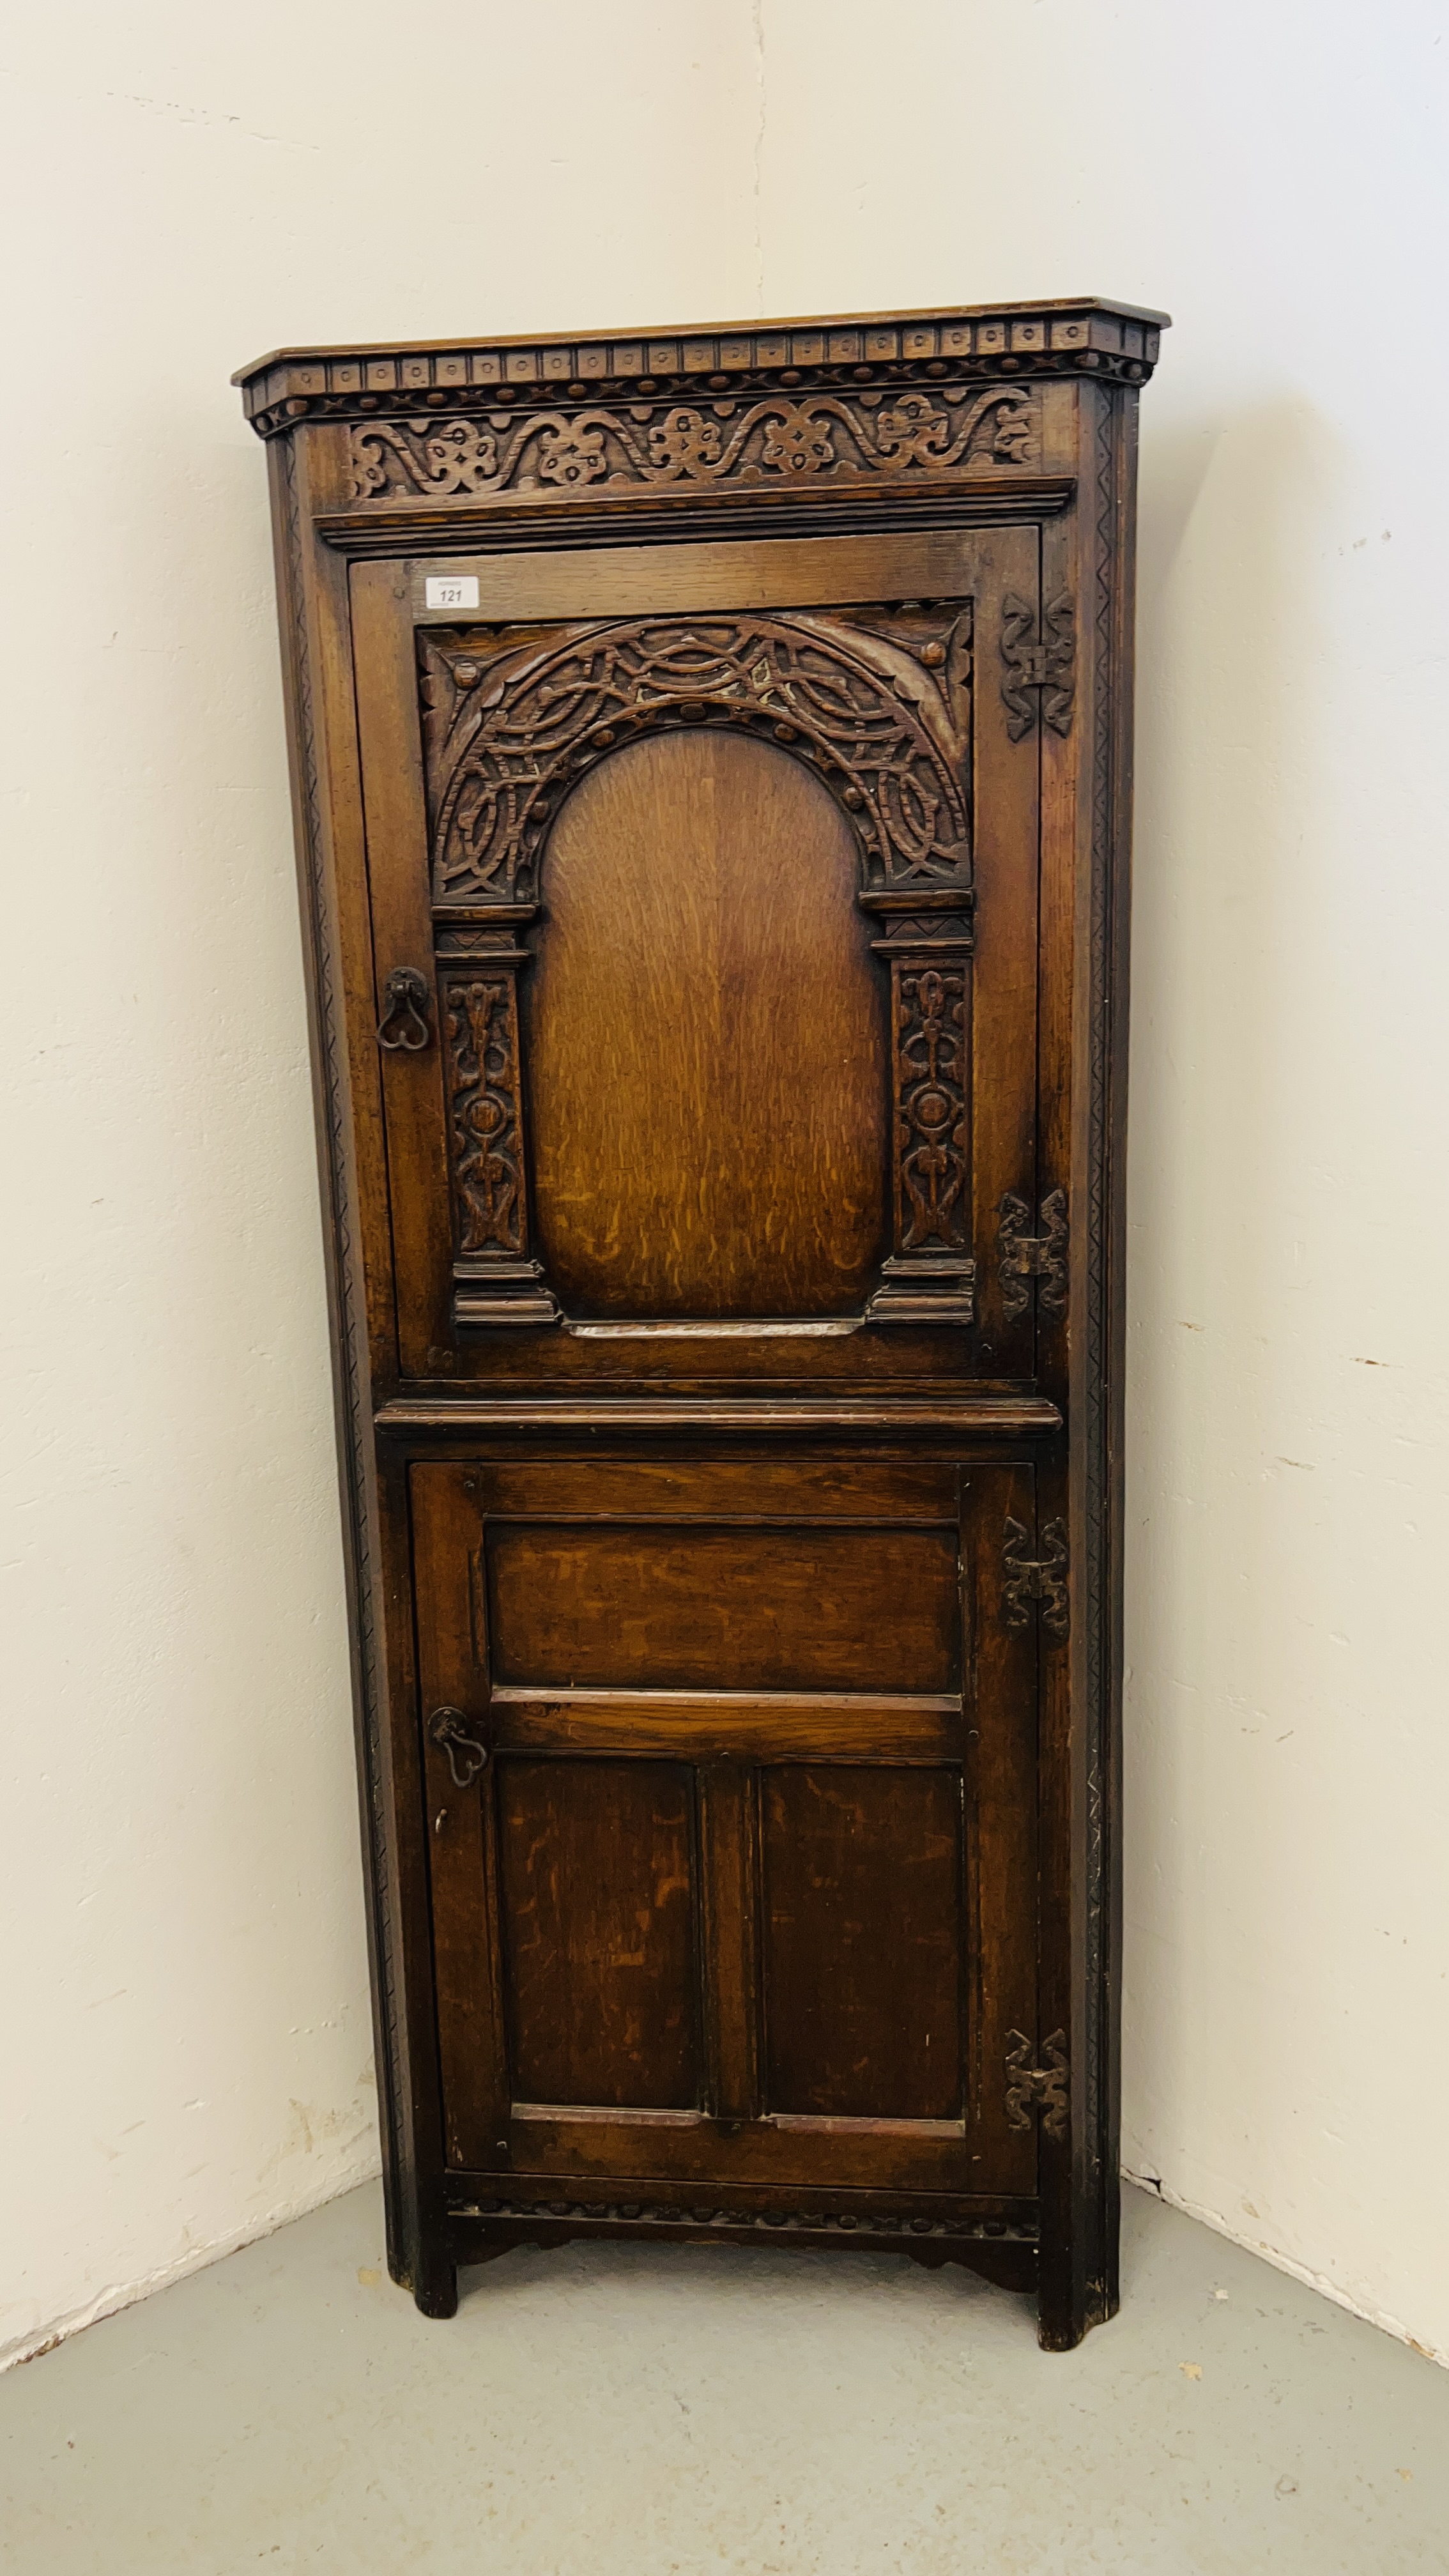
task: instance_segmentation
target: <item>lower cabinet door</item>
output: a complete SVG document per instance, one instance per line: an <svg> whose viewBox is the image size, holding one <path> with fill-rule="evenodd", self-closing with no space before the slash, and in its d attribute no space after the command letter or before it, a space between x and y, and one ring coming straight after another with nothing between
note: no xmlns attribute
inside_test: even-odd
<svg viewBox="0 0 1449 2576"><path fill-rule="evenodd" d="M1008 2053L1036 2028L1036 1623L1012 1626L1002 1595L1005 1524L1034 1525L1030 1467L896 1458L808 1462L732 1459L415 1464L411 1472L422 1719L447 2159L457 2172L815 2189L1032 2193L1035 2133L1007 2116Z"/></svg>

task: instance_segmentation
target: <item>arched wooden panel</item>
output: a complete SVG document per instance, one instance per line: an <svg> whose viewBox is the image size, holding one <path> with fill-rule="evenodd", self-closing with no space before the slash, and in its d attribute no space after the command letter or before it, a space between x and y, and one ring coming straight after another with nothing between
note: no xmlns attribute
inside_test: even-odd
<svg viewBox="0 0 1449 2576"><path fill-rule="evenodd" d="M830 1317L860 1310L883 1252L888 1161L885 1001L856 894L856 843L842 811L796 759L755 739L710 729L659 734L625 747L586 777L562 809L546 847L528 1012L529 1091L539 1245L548 1277L567 1312L605 1317Z"/></svg>

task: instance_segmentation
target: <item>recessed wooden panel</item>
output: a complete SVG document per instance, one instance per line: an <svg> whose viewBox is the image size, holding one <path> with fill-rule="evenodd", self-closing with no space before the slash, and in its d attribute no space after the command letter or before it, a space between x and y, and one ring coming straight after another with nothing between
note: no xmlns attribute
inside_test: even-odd
<svg viewBox="0 0 1449 2576"><path fill-rule="evenodd" d="M633 1761L539 1762L509 1759L498 1764L498 1843L505 1986L513 2098L542 2103L681 2108L694 2104L698 2089L697 1991L690 1772L677 1764Z"/></svg>
<svg viewBox="0 0 1449 2576"><path fill-rule="evenodd" d="M956 1529L949 1527L750 1528L645 1522L629 1524L494 1524L487 1531L488 1621L493 1679L505 1683L586 1687L945 1692L959 1686L960 1616Z"/></svg>
<svg viewBox="0 0 1449 2576"><path fill-rule="evenodd" d="M855 897L857 860L852 832L827 790L787 753L745 737L683 730L628 745L589 775L564 806L546 848L536 969L526 996L537 1223L544 1268L568 1312L613 1317L830 1317L860 1307L882 1250L888 1158L884 994Z"/></svg>
<svg viewBox="0 0 1449 2576"><path fill-rule="evenodd" d="M769 1769L762 1774L763 1986L767 2052L767 2107L775 2113L894 2119L953 2119L962 2114L961 1990L962 1898L960 1774L950 1769L885 1771L849 1765Z"/></svg>

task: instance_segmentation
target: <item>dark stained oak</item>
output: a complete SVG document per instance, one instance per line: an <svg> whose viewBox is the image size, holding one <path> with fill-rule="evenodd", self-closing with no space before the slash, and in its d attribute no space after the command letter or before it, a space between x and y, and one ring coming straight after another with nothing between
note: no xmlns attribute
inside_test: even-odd
<svg viewBox="0 0 1449 2576"><path fill-rule="evenodd" d="M500 1920L510 2003L510 2058L519 2096L536 2102L688 2107L698 2092L690 1779L681 1765L654 1761L551 1763L509 1758L498 1769Z"/></svg>
<svg viewBox="0 0 1449 2576"><path fill-rule="evenodd" d="M908 1674L913 1690L938 1693L959 1686L959 1616L955 1526L855 1529L824 1523L803 1528L713 1528L664 1520L652 1523L491 1525L486 1548L494 1677L515 1685L660 1689L719 1683L768 1691L885 1690Z"/></svg>
<svg viewBox="0 0 1449 2576"><path fill-rule="evenodd" d="M768 2035L766 2097L771 2112L952 2122L963 2117L961 1978L963 1935L962 1779L959 1771L815 1766L768 1769L762 1779L763 1921L761 1981Z"/></svg>
<svg viewBox="0 0 1449 2576"><path fill-rule="evenodd" d="M890 2248L1036 2292L1042 2344L1064 2350L1117 2304L1122 1288L1136 410L1165 316L1086 300L573 338L275 352L238 380L269 457L326 1229L390 2264L428 2316L453 2313L459 2263L571 2235Z"/></svg>

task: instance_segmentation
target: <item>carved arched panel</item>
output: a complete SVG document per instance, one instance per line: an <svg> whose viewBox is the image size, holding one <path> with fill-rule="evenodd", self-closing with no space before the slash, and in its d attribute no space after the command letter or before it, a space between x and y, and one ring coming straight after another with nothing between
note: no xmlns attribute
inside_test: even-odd
<svg viewBox="0 0 1449 2576"><path fill-rule="evenodd" d="M459 1324L538 1323L572 1315L854 1319L906 1323L970 1321L971 606L948 600L784 614L678 615L420 634L432 893L445 1037ZM636 815L631 851L605 837L592 859L583 844L634 779L671 849ZM688 1164L691 1119L716 1154L684 1231L675 1175ZM720 1024L734 1071L698 1052L726 989L734 1004ZM521 1010L517 974L536 954L543 989ZM673 1095L655 1083L672 1050L692 1078ZM617 1079L588 1081L579 1051L592 1042ZM551 932L550 868L558 857L560 930ZM880 935L863 941L857 904ZM773 792L756 799L764 758ZM717 955L704 933L713 906Z"/></svg>
<svg viewBox="0 0 1449 2576"><path fill-rule="evenodd" d="M839 613L631 619L513 633L454 646L423 634L422 642L433 844L434 904L535 901L540 851L561 800L590 766L641 733L695 722L761 731L815 769L842 804L858 844L862 887L886 890L969 881L970 618L964 606L939 609Z"/></svg>

